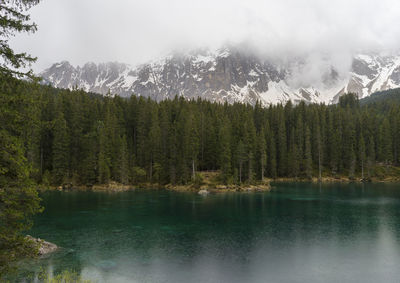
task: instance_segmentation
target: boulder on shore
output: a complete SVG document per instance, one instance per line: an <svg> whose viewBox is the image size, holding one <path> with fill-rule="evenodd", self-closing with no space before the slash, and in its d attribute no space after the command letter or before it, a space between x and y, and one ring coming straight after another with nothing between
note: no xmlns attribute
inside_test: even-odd
<svg viewBox="0 0 400 283"><path fill-rule="evenodd" d="M34 247L38 247L38 255L40 256L48 254L53 252L57 250L58 248L59 247L55 244L44 240L39 238L35 238L29 235L27 235L26 238L31 241L36 246Z"/></svg>

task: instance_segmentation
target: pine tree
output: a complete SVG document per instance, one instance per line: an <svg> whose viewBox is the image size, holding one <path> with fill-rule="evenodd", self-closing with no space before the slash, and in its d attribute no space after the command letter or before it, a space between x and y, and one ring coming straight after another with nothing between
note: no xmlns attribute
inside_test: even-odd
<svg viewBox="0 0 400 283"><path fill-rule="evenodd" d="M125 135L121 137L119 137L118 145L119 143L118 154L119 158L118 159L118 181L122 183L122 184L126 184L129 182L129 178L128 157L128 151L126 137Z"/></svg>
<svg viewBox="0 0 400 283"><path fill-rule="evenodd" d="M304 173L307 178L312 178L312 165L311 146L311 136L309 127L306 127L305 135L304 140L304 158L303 163L304 169Z"/></svg>
<svg viewBox="0 0 400 283"><path fill-rule="evenodd" d="M80 166L81 177L82 183L90 186L98 182L98 175L98 136L96 131L92 129L92 131L86 134L82 140L82 145L85 153Z"/></svg>
<svg viewBox="0 0 400 283"><path fill-rule="evenodd" d="M111 175L110 168L110 160L108 152L108 146L107 141L106 130L103 124L101 124L99 128L99 148L98 165L98 169L99 173L98 178L98 182L101 184L107 184L110 180Z"/></svg>
<svg viewBox="0 0 400 283"><path fill-rule="evenodd" d="M177 140L178 140L176 128L176 123L172 123L169 134L169 143L170 147L169 150L169 169L170 181L172 184L176 184L177 180L177 173L178 147Z"/></svg>
<svg viewBox="0 0 400 283"><path fill-rule="evenodd" d="M270 175L272 178L276 178L277 176L277 168L276 155L275 140L273 136L271 135L269 138L269 157L270 155L269 161Z"/></svg>
<svg viewBox="0 0 400 283"><path fill-rule="evenodd" d="M6 76L10 76L25 77L23 76L33 77L33 72L30 70L26 72L21 70L37 60L33 57L24 52L22 53L17 53L10 47L8 42L10 38L21 32L32 33L36 32L37 28L36 24L30 21L30 15L25 12L33 6L39 3L39 0L16 0L12 1L2 1L0 4L0 55L3 60L0 66L0 73Z"/></svg>
<svg viewBox="0 0 400 283"><path fill-rule="evenodd" d="M323 152L322 144L322 140L320 127L319 123L316 127L316 134L315 132L316 138L316 148L318 159L318 171L319 173L318 178L321 182L322 178L322 157L323 155L322 150Z"/></svg>
<svg viewBox="0 0 400 283"><path fill-rule="evenodd" d="M260 172L261 180L262 181L264 180L264 176L266 168L267 160L266 144L264 131L262 127L260 130L260 131L257 136L257 144L258 156Z"/></svg>
<svg viewBox="0 0 400 283"><path fill-rule="evenodd" d="M297 144L295 140L295 132L294 127L291 131L289 142L288 161L288 173L289 173L291 177L293 177L297 178L299 174L299 158L300 158Z"/></svg>
<svg viewBox="0 0 400 283"><path fill-rule="evenodd" d="M387 118L385 118L381 126L380 131L380 145L379 145L381 149L380 154L380 159L384 162L386 166L389 164L392 159L392 142L391 135L390 126L389 122Z"/></svg>
<svg viewBox="0 0 400 283"><path fill-rule="evenodd" d="M278 175L280 176L284 176L286 175L287 163L286 165L287 159L286 155L287 151L287 147L286 130L285 122L283 114L283 111L279 110L277 120L278 118L277 138L276 143L277 141L277 157Z"/></svg>
<svg viewBox="0 0 400 283"><path fill-rule="evenodd" d="M370 136L368 144L368 149L367 153L368 155L368 175L369 179L372 175L373 173L373 167L375 163L375 144L372 136Z"/></svg>
<svg viewBox="0 0 400 283"><path fill-rule="evenodd" d="M349 167L349 177L350 179L354 179L356 164L356 155L355 150L353 146L351 146L349 154L349 162L350 160Z"/></svg>
<svg viewBox="0 0 400 283"><path fill-rule="evenodd" d="M53 134L54 138L53 145L53 168L54 184L62 184L68 175L68 170L69 158L68 160L69 152L69 140L67 132L67 126L62 112L60 111L54 123Z"/></svg>
<svg viewBox="0 0 400 283"><path fill-rule="evenodd" d="M247 154L247 160L248 178L248 182L251 183L252 182L254 177L253 175L254 159L256 143L256 132L255 127L253 121L249 119L248 123L246 123L245 128L246 130L247 128L247 132L245 136L245 142L247 149L246 148Z"/></svg>
<svg viewBox="0 0 400 283"><path fill-rule="evenodd" d="M329 154L328 160L329 158L328 166L330 167L331 173L335 177L339 170L339 163L341 156L341 136L340 132L341 128L341 115L336 107L328 111L327 120L328 118L327 127L327 150Z"/></svg>
<svg viewBox="0 0 400 283"><path fill-rule="evenodd" d="M239 142L236 150L237 162L239 169L239 182L241 185L242 181L242 174L243 164L245 161L247 156L246 155L246 150L243 142L240 140Z"/></svg>
<svg viewBox="0 0 400 283"><path fill-rule="evenodd" d="M199 133L194 115L190 115L189 119L187 120L186 129L188 136L189 136L188 141L187 150L188 148L188 156L189 156L191 160L192 174L192 181L195 181L196 174L196 168L197 164L200 145L200 140Z"/></svg>
<svg viewBox="0 0 400 283"><path fill-rule="evenodd" d="M151 124L149 132L147 146L148 146L149 162L149 176L150 182L153 182L153 174L154 168L153 168L155 163L160 164L161 156L160 158L161 144L160 145L161 137L161 130L159 124L158 114L155 110L151 115Z"/></svg>
<svg viewBox="0 0 400 283"><path fill-rule="evenodd" d="M33 215L40 211L39 198L30 178L32 171L30 165L25 157L24 134L34 118L24 108L35 107L30 103L31 98L30 93L21 91L27 83L15 80L14 76L24 76L33 77L31 71L25 72L20 70L36 60L25 53L15 53L8 43L9 39L17 33L22 32L36 32L36 25L29 22L29 15L25 13L30 7L37 4L37 0L16 0L14 1L1 1L0 6L0 55L2 59L0 65L0 122L0 169L0 281L12 264L22 256L33 255L33 250L22 233L31 227Z"/></svg>
<svg viewBox="0 0 400 283"><path fill-rule="evenodd" d="M302 115L298 115L296 122L295 131L293 138L293 142L294 144L292 149L293 153L293 159L296 158L293 165L294 169L293 173L294 173L295 177L299 176L300 172L304 172L303 156L304 154L304 125Z"/></svg>
<svg viewBox="0 0 400 283"><path fill-rule="evenodd" d="M363 181L364 179L364 168L366 155L365 150L365 144L364 139L362 133L359 139L358 149L359 151L359 157L361 169L361 177Z"/></svg>
<svg viewBox="0 0 400 283"><path fill-rule="evenodd" d="M219 166L221 169L221 178L223 183L228 183L231 176L231 153L230 146L231 148L230 141L230 132L227 123L222 123L219 133L219 145L220 149L219 160Z"/></svg>

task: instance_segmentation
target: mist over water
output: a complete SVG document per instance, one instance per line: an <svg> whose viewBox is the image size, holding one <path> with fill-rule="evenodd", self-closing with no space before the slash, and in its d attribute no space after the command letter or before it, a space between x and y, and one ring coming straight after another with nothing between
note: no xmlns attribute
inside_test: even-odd
<svg viewBox="0 0 400 283"><path fill-rule="evenodd" d="M203 197L193 193L181 193L161 191L139 191L113 194L80 192L62 193L48 193L43 196L46 211L36 219L31 235L51 241L62 247L61 251L47 258L25 265L25 274L32 273L42 266L55 273L69 268L78 271L85 278L106 282L358 282L397 282L400 277L400 192L396 185L372 184L323 185L289 184L278 184L273 191L268 193L229 193Z"/></svg>

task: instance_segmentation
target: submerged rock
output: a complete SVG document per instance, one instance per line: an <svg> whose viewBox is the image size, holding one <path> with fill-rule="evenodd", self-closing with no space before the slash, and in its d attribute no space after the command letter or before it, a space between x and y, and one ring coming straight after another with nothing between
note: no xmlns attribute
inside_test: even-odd
<svg viewBox="0 0 400 283"><path fill-rule="evenodd" d="M203 195L207 195L210 193L205 189L201 189L198 193L198 194Z"/></svg>
<svg viewBox="0 0 400 283"><path fill-rule="evenodd" d="M59 247L55 244L44 240L39 238L35 238L29 235L27 235L26 238L32 242L38 249L38 255L40 256L48 254L53 252L57 250L58 248Z"/></svg>

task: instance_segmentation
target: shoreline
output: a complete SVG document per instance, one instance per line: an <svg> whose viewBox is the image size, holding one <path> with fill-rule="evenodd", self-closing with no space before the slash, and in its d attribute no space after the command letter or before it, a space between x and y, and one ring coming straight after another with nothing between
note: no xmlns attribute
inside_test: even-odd
<svg viewBox="0 0 400 283"><path fill-rule="evenodd" d="M338 183L400 183L400 174L376 174L375 176L362 179L361 176L354 177L350 177L342 175L332 176L324 176L320 179L316 177L311 178L295 177L264 178L262 181L244 182L240 184L224 184L220 182L220 171L197 171L198 178L193 182L186 184L163 184L146 182L133 184L122 184L114 181L104 184L76 185L72 183L68 183L58 186L39 186L39 191L82 191L105 192L121 192L135 190L144 190L148 189L167 190L182 192L191 192L203 194L213 193L236 192L270 191L272 189L271 184L288 183L319 183L323 184Z"/></svg>
<svg viewBox="0 0 400 283"><path fill-rule="evenodd" d="M37 189L42 192L51 191L69 192L78 191L105 192L124 192L138 190L146 190L150 189L157 190L165 190L181 192L191 192L198 193L205 190L208 193L239 192L266 191L270 191L272 188L269 182L265 182L262 184L256 184L228 185L220 184L209 186L211 185L194 185L196 184L178 185L168 184L164 185L160 185L156 183L146 183L134 185L128 185L112 182L109 184L97 184L92 186L82 185L76 185L40 187Z"/></svg>
<svg viewBox="0 0 400 283"><path fill-rule="evenodd" d="M318 177L314 177L310 179L304 178L282 177L273 179L269 179L270 183L281 183L285 182L302 183L320 183L324 184L335 183L396 183L400 182L400 177L394 176L383 178L377 178L375 177L362 179L362 177L352 178L341 176L339 177L322 177L320 181Z"/></svg>
<svg viewBox="0 0 400 283"><path fill-rule="evenodd" d="M310 179L304 178L286 178L266 179L262 182L250 184L245 183L240 185L234 184L228 185L217 183L207 183L199 185L197 184L176 185L171 184L161 185L157 183L150 183L132 184L128 185L115 182L111 182L108 184L84 185L77 185L67 184L60 186L51 186L47 187L39 186L38 190L42 192L47 191L60 191L64 192L81 191L104 192L123 192L137 190L155 189L156 190L167 190L181 192L191 192L203 194L214 193L237 192L251 192L270 191L272 188L271 184L288 183L319 183L323 184L342 183L400 183L400 178L392 177L388 177L383 179L377 178L373 178L366 180L358 178L353 179L346 177L322 177L322 179L314 178Z"/></svg>

